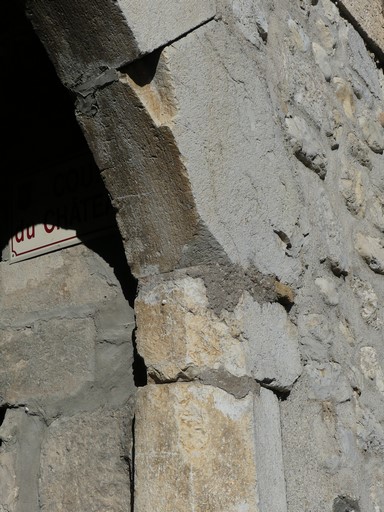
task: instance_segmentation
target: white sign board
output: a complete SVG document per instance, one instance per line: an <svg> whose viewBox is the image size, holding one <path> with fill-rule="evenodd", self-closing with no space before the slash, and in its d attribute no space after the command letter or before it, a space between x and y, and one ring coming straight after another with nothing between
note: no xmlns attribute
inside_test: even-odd
<svg viewBox="0 0 384 512"><path fill-rule="evenodd" d="M10 241L10 263L19 261L79 243L87 238L94 236L109 229L113 224L114 219L113 210L106 191L102 184L99 173L92 160L87 157L73 160L53 169L32 175L16 185L14 193L14 205L12 215L12 225L13 235Z"/></svg>

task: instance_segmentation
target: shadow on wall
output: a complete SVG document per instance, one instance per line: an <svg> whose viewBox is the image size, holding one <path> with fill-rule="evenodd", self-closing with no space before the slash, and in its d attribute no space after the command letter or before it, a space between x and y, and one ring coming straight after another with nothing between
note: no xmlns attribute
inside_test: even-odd
<svg viewBox="0 0 384 512"><path fill-rule="evenodd" d="M61 84L45 51L25 16L22 2L8 0L0 6L0 46L3 74L0 84L1 111L4 131L2 147L2 180L0 206L1 211L0 236L1 251L5 248L12 237L14 242L13 253L25 253L29 248L26 242L34 240L40 234L47 237L42 244L49 244L52 239L69 238L73 235L62 230L73 230L85 245L100 255L113 268L125 296L132 307L136 291L136 281L132 276L126 260L123 246L107 191L74 115L74 99ZM95 231L101 233L103 229L108 236L92 236Z"/></svg>

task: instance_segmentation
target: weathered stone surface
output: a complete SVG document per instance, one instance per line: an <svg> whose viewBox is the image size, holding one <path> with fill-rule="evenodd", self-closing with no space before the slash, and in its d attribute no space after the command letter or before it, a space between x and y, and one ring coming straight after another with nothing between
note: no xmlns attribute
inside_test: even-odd
<svg viewBox="0 0 384 512"><path fill-rule="evenodd" d="M307 34L301 25L291 18L288 19L288 24L290 36L290 43L295 49L300 51L304 53L308 51L310 47L310 40Z"/></svg>
<svg viewBox="0 0 384 512"><path fill-rule="evenodd" d="M130 509L130 480L128 462L130 455L130 412L125 410L113 411L103 407L92 413L82 413L69 418L59 418L50 425L42 445L41 462L40 487L39 491L41 507L52 512L84 511L95 512L102 510L113 512L125 512Z"/></svg>
<svg viewBox="0 0 384 512"><path fill-rule="evenodd" d="M136 447L135 454L135 506L137 510L172 512L179 510L187 511L206 510L220 512L224 510L250 512L258 509L259 498L257 494L256 485L258 471L263 471L262 463L258 466L254 437L253 408L254 397L250 395L240 400L219 389L194 383L177 383L179 384L151 385L139 389L136 415L135 432Z"/></svg>
<svg viewBox="0 0 384 512"><path fill-rule="evenodd" d="M351 131L348 135L348 149L350 154L361 166L365 167L371 171L373 166L371 159L369 150L365 144L357 138L357 136L353 133Z"/></svg>
<svg viewBox="0 0 384 512"><path fill-rule="evenodd" d="M246 352L246 364L249 372L256 379L275 389L285 390L290 389L301 373L301 364L298 343L298 335L296 326L290 321L284 308L279 304L269 304L259 305L246 295L244 303L243 335L248 341L245 348Z"/></svg>
<svg viewBox="0 0 384 512"><path fill-rule="evenodd" d="M331 306L335 306L339 303L339 299L335 284L334 282L328 279L324 278L315 278L315 283L318 287L323 296L326 303Z"/></svg>
<svg viewBox="0 0 384 512"><path fill-rule="evenodd" d="M352 89L350 85L347 81L340 77L336 77L332 80L335 87L335 93L337 98L343 106L344 112L347 117L353 119L355 112L355 98Z"/></svg>
<svg viewBox="0 0 384 512"><path fill-rule="evenodd" d="M332 400L338 402L342 402L350 400L352 393L352 388L343 372L342 367L336 363L330 363L323 365L314 363L310 363L305 366L305 372L309 377L310 385L309 398L323 400Z"/></svg>
<svg viewBox="0 0 384 512"><path fill-rule="evenodd" d="M97 97L98 111L97 116L89 117L79 114L79 119L85 131L93 134L90 144L93 149L97 163L102 170L105 181L109 189L115 206L118 210L117 218L125 244L127 258L135 275L144 275L173 270L179 261L183 248L194 237L198 218L195 209L189 181L173 136L168 126L156 126L157 118L153 119L150 112L143 111L143 105L126 78L122 77L120 81L99 92Z"/></svg>
<svg viewBox="0 0 384 512"><path fill-rule="evenodd" d="M367 59L367 42L362 38L358 32L349 25L345 24L340 31L340 42L346 43L347 57L351 68L348 73L350 78L355 85L359 84L356 90L360 99L364 99L365 107L369 107L372 100L370 97L371 93L375 97L379 99L382 95L380 81L380 73L377 73L377 63L371 54Z"/></svg>
<svg viewBox="0 0 384 512"><path fill-rule="evenodd" d="M340 185L341 192L344 196L347 208L353 214L363 218L366 210L366 189L364 184L362 172L354 167L351 161L346 161L343 175L341 176Z"/></svg>
<svg viewBox="0 0 384 512"><path fill-rule="evenodd" d="M1 262L1 331L4 353L0 381L1 402L34 402L28 413L20 407L7 414L1 429L0 468L8 468L0 483L0 493L11 512L39 512L37 477L41 472L40 504L49 511L137 510L298 511L383 510L384 402L382 329L384 317L382 275L371 271L362 258L376 270L384 223L383 210L384 184L382 142L384 78L377 57L383 58L361 29L357 32L343 8L328 0L217 0L218 17L210 2L155 2L96 1L92 3L29 1L32 17L62 78L77 94L78 115L116 208L128 258L142 283L137 308L139 351L144 354L151 378L162 384L148 386L138 391L136 505L130 505L128 480L117 420L106 408L118 407L132 398L132 311L124 304L112 269L80 247L12 268ZM28 133L27 113L18 104L38 75L39 88L44 86L43 73L27 70L17 61L12 75L30 80L4 80L12 121ZM20 422L20 439L12 445L10 422ZM40 471L39 449L43 423L48 426ZM284 120L300 120L293 138ZM258 397L256 379L284 394L262 388ZM12 165L3 166L17 172L17 152L13 150ZM143 58L143 53L165 43L166 47ZM49 103L49 95L43 92L41 106ZM10 488L20 489L18 503ZM163 384L176 379L195 382ZM119 270L123 280L130 272Z"/></svg>
<svg viewBox="0 0 384 512"><path fill-rule="evenodd" d="M113 300L109 301L105 306L99 309L95 315L95 326L97 330L97 337L98 341L119 344L126 342L131 340L132 332L135 325L134 311L126 300L122 296L118 296Z"/></svg>
<svg viewBox="0 0 384 512"><path fill-rule="evenodd" d="M373 223L375 227L379 229L382 232L384 232L384 199L380 196L373 196L369 204L369 213Z"/></svg>
<svg viewBox="0 0 384 512"><path fill-rule="evenodd" d="M134 36L140 54L144 54L171 42L215 16L216 12L214 0L197 0L192 3L187 0L183 0L176 2L169 0L126 0L118 0L117 3L123 13Z"/></svg>
<svg viewBox="0 0 384 512"><path fill-rule="evenodd" d="M360 348L360 365L363 373L366 378L374 381L379 391L384 394L384 372L378 361L378 358L376 350L373 347L367 346Z"/></svg>
<svg viewBox="0 0 384 512"><path fill-rule="evenodd" d="M267 304L259 305L247 292L240 300L233 313L225 312L219 317L209 309L205 287L202 280L189 277L150 283L141 287L136 303L138 351L144 359L149 374L155 381L164 382L199 379L207 381L209 372L222 380L227 373L227 377L251 377L273 388L282 389L290 388L301 372L301 368L296 327L289 321L284 307L279 304ZM228 384L228 391L232 387Z"/></svg>
<svg viewBox="0 0 384 512"><path fill-rule="evenodd" d="M382 239L370 236L367 236L359 232L356 236L355 245L357 250L361 256L367 263L370 268L376 273L380 274L384 274L384 242Z"/></svg>
<svg viewBox="0 0 384 512"><path fill-rule="evenodd" d="M315 60L318 65L323 73L325 78L329 82L332 76L332 71L329 60L328 55L326 51L323 47L316 43L312 43L312 49L314 54Z"/></svg>
<svg viewBox="0 0 384 512"><path fill-rule="evenodd" d="M384 130L377 121L363 117L359 119L359 123L363 133L365 140L370 148L377 153L382 154L384 149Z"/></svg>
<svg viewBox="0 0 384 512"><path fill-rule="evenodd" d="M236 28L243 34L245 38L257 47L261 47L263 43L267 40L268 34L268 11L272 8L272 4L263 0L235 0L234 2L228 3L227 8L233 10L235 17Z"/></svg>
<svg viewBox="0 0 384 512"><path fill-rule="evenodd" d="M7 426L8 421L12 416L14 417L14 411L6 411L5 424L1 425L0 432L1 445L0 452L0 476L1 486L0 509L1 512L15 512L17 504L19 491L19 485L16 473L16 453L10 449L11 436Z"/></svg>
<svg viewBox="0 0 384 512"><path fill-rule="evenodd" d="M380 328L383 324L383 320L381 317L379 305L379 300L376 291L369 282L365 282L355 276L351 281L351 286L353 291L360 301L360 312L363 319L370 325L376 328Z"/></svg>
<svg viewBox="0 0 384 512"><path fill-rule="evenodd" d="M301 353L304 360L324 361L328 360L334 335L333 331L328 324L327 319L324 315L312 313L307 314L300 314L298 318L298 328L300 336Z"/></svg>
<svg viewBox="0 0 384 512"><path fill-rule="evenodd" d="M144 358L149 374L154 378L163 381L173 381L186 375L188 369L193 368L198 372L205 368L222 369L236 376L245 375L246 364L243 344L239 338L241 329L235 319L221 320L209 310L205 287L202 280L185 277L174 281L166 281L141 287L135 306L138 329L137 334L138 351Z"/></svg>
<svg viewBox="0 0 384 512"><path fill-rule="evenodd" d="M338 3L343 8L343 12L347 12L357 24L360 30L384 53L384 21L383 6L381 0L339 0Z"/></svg>
<svg viewBox="0 0 384 512"><path fill-rule="evenodd" d="M3 357L0 371L1 393L4 398L11 403L25 403L32 398L44 400L48 398L70 396L74 394L86 383L94 379L95 353L94 339L96 335L92 319L73 319L70 323L65 319L52 319L48 322L39 321L18 330L7 329L1 331L0 344Z"/></svg>
<svg viewBox="0 0 384 512"><path fill-rule="evenodd" d="M334 26L329 22L324 15L320 16L316 19L316 27L318 32L317 34L322 45L326 49L327 53L333 55L335 47L337 43L337 39Z"/></svg>
<svg viewBox="0 0 384 512"><path fill-rule="evenodd" d="M300 226L297 222L299 216L296 185L289 179L291 164L282 148L283 138L274 121L274 116L270 108L269 92L255 63L253 51L224 24L212 21L178 41L165 50L169 59L169 68L174 77L174 93L177 100L179 114L176 118L172 130L188 171L196 207L203 222L216 239L232 262L247 267L254 264L263 274L275 274L281 281L289 283L299 274L299 263L286 255L285 248L276 232L283 232L289 240ZM224 223L222 213L226 211Z"/></svg>
<svg viewBox="0 0 384 512"><path fill-rule="evenodd" d="M1 459L0 466L1 488L2 492L2 496L0 499L0 512L16 512L16 507L18 491L16 475L15 473L13 457L8 454L2 454Z"/></svg>
<svg viewBox="0 0 384 512"><path fill-rule="evenodd" d="M303 118L297 117L287 118L285 122L292 146L296 156L301 161L308 167L315 171L321 179L325 178L327 170L327 161L325 152L318 141L318 137L314 130L307 124Z"/></svg>
<svg viewBox="0 0 384 512"><path fill-rule="evenodd" d="M97 255L92 255L86 247L80 245L58 253L47 254L39 258L22 261L13 265L0 266L0 305L3 311L7 312L0 320L0 325L6 326L15 325L24 326L26 322L32 322L38 319L47 318L51 316L73 318L88 314L97 304L116 297L116 288L118 282L111 268Z"/></svg>
<svg viewBox="0 0 384 512"><path fill-rule="evenodd" d="M91 7L74 2L66 2L60 5L46 4L42 0L35 2L29 2L29 14L33 24L47 49L58 73L63 81L73 87L85 82L92 88L94 80L100 74L100 70L119 67L174 40L215 16L215 5L213 0L205 1L199 0L192 5L186 0L175 2L171 1L141 2L137 0L120 0L112 4L106 0L97 0Z"/></svg>

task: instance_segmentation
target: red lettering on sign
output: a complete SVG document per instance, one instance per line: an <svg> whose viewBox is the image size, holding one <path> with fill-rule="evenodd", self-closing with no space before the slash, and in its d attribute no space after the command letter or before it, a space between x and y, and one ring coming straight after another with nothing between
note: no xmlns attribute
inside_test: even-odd
<svg viewBox="0 0 384 512"><path fill-rule="evenodd" d="M47 234L48 233L52 233L55 228L55 226L53 225L44 224L44 228Z"/></svg>
<svg viewBox="0 0 384 512"><path fill-rule="evenodd" d="M24 230L20 232L15 235L15 239L17 243L23 242L24 240Z"/></svg>
<svg viewBox="0 0 384 512"><path fill-rule="evenodd" d="M35 226L31 226L26 229L26 233L27 237L29 240L33 238L35 238Z"/></svg>

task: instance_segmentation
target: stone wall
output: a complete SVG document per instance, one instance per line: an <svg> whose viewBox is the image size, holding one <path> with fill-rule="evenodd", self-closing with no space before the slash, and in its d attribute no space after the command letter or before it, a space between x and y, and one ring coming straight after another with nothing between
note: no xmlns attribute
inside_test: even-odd
<svg viewBox="0 0 384 512"><path fill-rule="evenodd" d="M220 0L216 2L148 2L99 0L90 8L79 2L27 2L27 12L64 85L76 95L76 115L112 200L128 263L138 280L135 314L137 351L145 362L148 382L134 392L131 372L133 315L118 291L113 271L98 255L83 246L13 267L2 262L2 343L6 344L0 393L5 399L0 465L4 468L5 510L28 511L24 488L36 510L65 511L103 510L168 511L384 512L384 236L384 137L383 18L381 2L313 0ZM28 457L28 479L19 458ZM75 268L75 283L63 269ZM24 433L13 443L12 428ZM134 401L134 439L130 433ZM69 382L57 387L58 376Z"/></svg>
<svg viewBox="0 0 384 512"><path fill-rule="evenodd" d="M107 510L112 500L114 510L129 510L133 404L134 400L132 330L134 326L133 312L113 271L103 257L82 245L10 265L8 261L0 263L2 316L0 326L2 360L0 374L2 424L0 428L0 464L1 486L0 510L34 512L41 509L62 511L77 510ZM107 246L117 242L112 238L101 240Z"/></svg>

